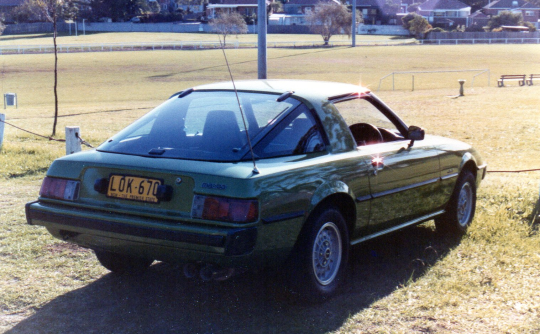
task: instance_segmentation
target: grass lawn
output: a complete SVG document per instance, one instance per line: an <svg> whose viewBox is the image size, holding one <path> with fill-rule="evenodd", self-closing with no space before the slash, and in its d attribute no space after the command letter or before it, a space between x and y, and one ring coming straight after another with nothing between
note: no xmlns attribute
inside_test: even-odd
<svg viewBox="0 0 540 334"><path fill-rule="evenodd" d="M437 236L431 222L354 248L349 283L341 296L321 305L299 305L288 300L272 273L250 273L219 284L188 281L173 265L157 264L141 279L115 278L99 265L91 252L54 239L42 228L25 225L24 203L36 199L40 183L51 161L66 153L63 143L44 140L7 126L0 158L0 333L14 327L17 333L115 332L310 333L535 333L540 331L540 237L537 226L530 225L539 190L540 173L488 174L478 193L477 217L467 235L459 241ZM540 168L540 85L496 88L496 80L500 74L539 73L540 48L536 45L462 45L458 46L414 46L268 50L268 77L275 78L313 79L357 83L377 90L380 79L391 72L490 69L489 86L487 73L477 76L471 88L474 73L415 74L415 91L411 88L412 75L395 76L396 91L386 78L378 95L401 115L407 123L424 127L428 133L452 137L472 144L486 159L490 171ZM60 116L56 138L63 138L64 126L81 126L81 137L96 146L175 92L202 83L229 79L221 51L156 51L59 54L59 86ZM0 56L2 91L18 93L19 109L4 109L7 122L47 136L52 130L52 54ZM257 77L256 49L226 51L236 80ZM124 34L124 39L159 38L170 38L161 34ZM123 38L118 34L98 34L85 36L109 42ZM459 78L467 79L464 97L456 98ZM1 36L0 43L19 43L8 36Z"/></svg>
<svg viewBox="0 0 540 334"><path fill-rule="evenodd" d="M79 35L64 33L60 33L57 40L58 44L110 43L137 43L176 42L187 41L219 42L218 35L210 33L147 33L143 32L123 33L108 32L104 33L99 32L89 32L84 36L80 30ZM0 36L0 46L25 45L52 45L52 34L33 34L31 35L6 35ZM267 42L292 42L299 41L318 42L323 43L321 36L316 34L267 34ZM407 37L400 37L380 35L357 35L357 42L366 41L415 40ZM242 34L240 35L231 35L227 37L227 43L231 43L236 41L243 42L257 42L257 34ZM331 42L349 42L352 40L345 35L338 35L331 38Z"/></svg>

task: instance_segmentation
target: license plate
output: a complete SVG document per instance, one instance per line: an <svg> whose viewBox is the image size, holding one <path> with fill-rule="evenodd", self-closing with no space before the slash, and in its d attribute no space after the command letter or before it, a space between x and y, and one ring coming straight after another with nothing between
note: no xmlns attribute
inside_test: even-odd
<svg viewBox="0 0 540 334"><path fill-rule="evenodd" d="M163 183L161 179L156 179L124 175L110 175L109 181L109 185L107 193L108 198L109 197L143 202L154 203L160 203L156 195L158 186Z"/></svg>

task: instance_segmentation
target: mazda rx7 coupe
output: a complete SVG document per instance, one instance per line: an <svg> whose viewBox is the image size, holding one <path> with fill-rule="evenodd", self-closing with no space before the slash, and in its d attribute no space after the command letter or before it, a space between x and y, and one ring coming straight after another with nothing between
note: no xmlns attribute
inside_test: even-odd
<svg viewBox="0 0 540 334"><path fill-rule="evenodd" d="M293 80L254 80L209 84L183 90L96 148L59 158L52 163L42 184L38 199L25 205L28 224L45 226L54 237L92 249L103 266L117 274L142 274L155 260L181 264L187 277L198 276L205 280L223 280L238 272L257 267L282 266L291 292L312 299L321 300L333 295L345 279L349 254L353 246L409 226L433 220L438 231L445 233L465 233L475 214L477 188L486 173L486 164L478 153L467 143L428 134L419 126L409 125L368 89L351 84Z"/></svg>

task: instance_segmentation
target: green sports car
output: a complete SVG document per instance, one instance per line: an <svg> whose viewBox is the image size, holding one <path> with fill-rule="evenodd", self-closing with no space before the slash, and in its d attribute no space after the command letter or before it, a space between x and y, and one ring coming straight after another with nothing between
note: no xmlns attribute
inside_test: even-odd
<svg viewBox="0 0 540 334"><path fill-rule="evenodd" d="M95 149L63 157L53 162L43 182L38 200L25 205L28 224L45 226L53 236L94 250L101 264L115 273L141 273L155 260L183 263L186 276L200 275L204 280L228 278L235 270L272 265L284 265L288 268L287 281L293 291L313 299L324 299L332 295L344 280L351 246L402 228L434 219L437 229L449 233L465 233L475 214L476 190L486 173L486 164L471 146L456 140L427 135L418 126L409 126L369 90L355 85L327 82L284 80L255 80L232 83L218 83L191 88L178 93Z"/></svg>

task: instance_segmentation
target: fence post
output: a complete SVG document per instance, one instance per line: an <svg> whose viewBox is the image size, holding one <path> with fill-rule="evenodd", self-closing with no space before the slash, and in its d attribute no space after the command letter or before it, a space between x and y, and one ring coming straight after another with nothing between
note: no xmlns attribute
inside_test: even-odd
<svg viewBox="0 0 540 334"><path fill-rule="evenodd" d="M4 134L4 128L5 114L0 114L0 150L2 147L3 140Z"/></svg>
<svg viewBox="0 0 540 334"><path fill-rule="evenodd" d="M69 126L65 128L66 151L66 156L81 151L81 143L79 139L80 128L75 126Z"/></svg>

